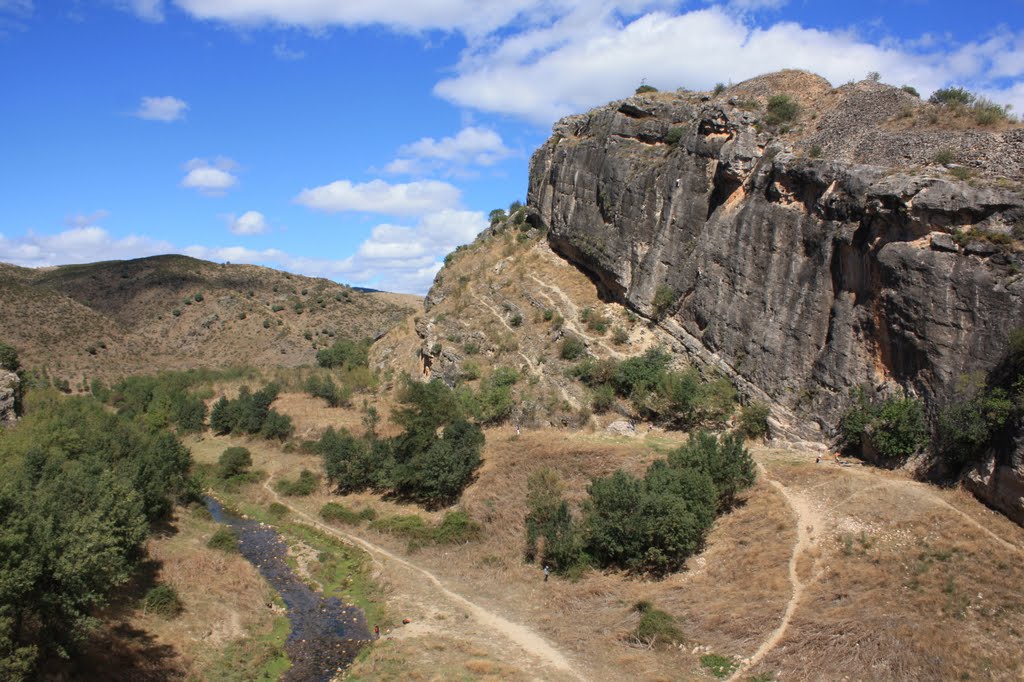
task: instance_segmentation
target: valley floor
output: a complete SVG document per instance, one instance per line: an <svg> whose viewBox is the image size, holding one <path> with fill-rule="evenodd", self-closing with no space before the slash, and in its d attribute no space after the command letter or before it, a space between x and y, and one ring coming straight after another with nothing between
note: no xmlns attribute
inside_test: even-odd
<svg viewBox="0 0 1024 682"><path fill-rule="evenodd" d="M270 485L282 476L292 478L303 468L321 470L317 457L280 451L274 444L244 442L270 479L243 491L247 504L287 504L293 515L365 550L372 557L377 580L383 583L391 623L411 622L382 628L382 640L352 668L349 679L441 679L648 680L715 679L707 665L714 654L729 662L723 675L743 680L796 679L1020 679L1024 672L1021 650L1024 627L1024 531L963 493L914 483L898 472L815 462L816 452L783 448L755 448L760 477L743 504L717 522L704 552L690 560L686 570L657 582L612 572L589 571L577 582L556 578L544 583L540 567L522 562L526 484L528 473L545 466L559 470L571 499L582 499L589 479L620 467L637 472L686 437L658 432L632 438L580 432L526 431L520 436L508 428L488 430L484 464L475 483L464 494L462 507L484 525L483 539L459 546L427 546L411 552L405 542L362 526L325 525L317 514L323 503L337 500L353 508L372 507L381 515L417 513L431 520L441 516L365 494L338 497L323 488L311 497L279 497ZM632 605L644 598L676 617L686 643L645 649L629 639L639 617ZM214 462L225 447L242 441L207 436L190 444L197 461ZM356 413L331 409L336 426L359 418Z"/></svg>

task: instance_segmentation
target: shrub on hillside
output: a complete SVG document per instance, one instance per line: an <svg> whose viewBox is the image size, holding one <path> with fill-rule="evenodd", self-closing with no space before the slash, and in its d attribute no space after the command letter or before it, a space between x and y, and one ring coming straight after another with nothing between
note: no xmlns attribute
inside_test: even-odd
<svg viewBox="0 0 1024 682"><path fill-rule="evenodd" d="M337 340L331 347L318 351L316 355L317 362L321 367L330 368L351 368L368 366L368 355L370 344L370 340L356 341L342 338Z"/></svg>
<svg viewBox="0 0 1024 682"><path fill-rule="evenodd" d="M306 381L304 385L305 391L311 396L324 399L330 407L338 407L348 405L351 397L351 392L347 386L343 385L339 387L330 376L323 377L316 375L311 375Z"/></svg>
<svg viewBox="0 0 1024 682"><path fill-rule="evenodd" d="M635 89L635 94L640 95L638 94L655 93L659 90L653 86L646 84L642 84Z"/></svg>
<svg viewBox="0 0 1024 682"><path fill-rule="evenodd" d="M581 339L572 336L568 336L563 339L560 349L560 357L565 360L575 360L581 357L586 352L586 347L584 343Z"/></svg>
<svg viewBox="0 0 1024 682"><path fill-rule="evenodd" d="M357 525L365 521L372 521L377 518L377 514L372 508L365 508L357 512L341 504L331 502L324 505L320 510L320 517L326 521L342 523L348 525Z"/></svg>
<svg viewBox="0 0 1024 682"><path fill-rule="evenodd" d="M668 461L671 466L679 469L700 471L706 473L714 484L717 494L717 506L720 511L730 508L735 504L738 493L750 487L756 479L755 464L748 450L744 445L742 434L735 432L718 436L702 431L691 435L687 443L669 454Z"/></svg>
<svg viewBox="0 0 1024 682"><path fill-rule="evenodd" d="M930 97L928 101L934 104L948 106L968 106L975 101L975 95L965 88L959 87L938 88Z"/></svg>
<svg viewBox="0 0 1024 682"><path fill-rule="evenodd" d="M781 94L769 98L766 108L765 122L769 125L777 125L791 122L796 119L799 112L799 105L787 95Z"/></svg>
<svg viewBox="0 0 1024 682"><path fill-rule="evenodd" d="M525 555L527 561L538 561L557 573L566 573L587 563L581 529L572 517L568 504L564 499L561 482L556 472L550 469L541 469L530 475L527 482L526 546Z"/></svg>

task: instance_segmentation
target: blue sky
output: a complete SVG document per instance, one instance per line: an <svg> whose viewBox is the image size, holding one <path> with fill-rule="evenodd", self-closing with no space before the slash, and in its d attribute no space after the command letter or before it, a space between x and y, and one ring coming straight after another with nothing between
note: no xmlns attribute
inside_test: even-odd
<svg viewBox="0 0 1024 682"><path fill-rule="evenodd" d="M702 89L784 67L810 69L839 84L877 70L885 82L914 85L926 95L939 86L960 84L1024 111L1024 0L962 2L922 0L752 0L669 2L654 0L389 0L385 2L322 0L119 0L52 3L0 0L0 199L0 261L35 266L181 252L216 261L260 263L355 284L423 294L446 253L484 228L488 211L525 197L529 154L546 138L556 118L629 95L642 78L661 89Z"/></svg>

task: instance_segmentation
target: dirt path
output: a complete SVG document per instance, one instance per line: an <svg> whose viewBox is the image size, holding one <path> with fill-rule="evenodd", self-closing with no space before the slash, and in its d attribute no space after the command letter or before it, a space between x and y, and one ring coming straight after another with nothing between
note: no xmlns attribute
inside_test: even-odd
<svg viewBox="0 0 1024 682"><path fill-rule="evenodd" d="M383 557L426 578L434 589L469 612L481 627L497 633L518 646L542 665L579 680L585 679L574 669L565 656L540 635L530 628L508 620L497 614L484 608L446 587L435 575L382 547L323 523L310 515L288 504L272 487L273 475L264 482L264 487L277 502L287 507L295 514L311 525L349 543L357 545L369 553L380 566L384 565L378 558ZM542 679L551 679L546 676Z"/></svg>
<svg viewBox="0 0 1024 682"><path fill-rule="evenodd" d="M805 586L799 575L798 566L801 557L811 546L815 520L815 515L806 501L778 481L772 478L762 464L758 463L758 469L768 482L784 496L796 518L797 541L794 546L788 565L788 575L792 593L778 626L758 648L745 664L739 667L729 679L736 680L747 670L759 663L783 638L801 599Z"/></svg>

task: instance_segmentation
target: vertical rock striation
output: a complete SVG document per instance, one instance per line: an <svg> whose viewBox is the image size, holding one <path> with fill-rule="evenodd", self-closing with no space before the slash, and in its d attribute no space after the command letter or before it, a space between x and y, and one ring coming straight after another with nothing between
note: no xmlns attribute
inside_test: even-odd
<svg viewBox="0 0 1024 682"><path fill-rule="evenodd" d="M675 337L699 365L729 374L745 394L772 402L779 427L804 437L827 436L850 401L852 387L866 385L882 391L899 387L925 398L932 410L951 395L956 381L964 373L989 370L1004 350L1010 330L1024 325L1024 262L1012 248L998 245L1024 217L1024 200L1009 182L984 178L972 184L955 179L943 166L900 166L896 146L884 142L899 135L883 131L863 145L826 158L801 153L800 132L771 134L748 101L670 94L635 97L557 122L553 135L532 157L528 201L535 222L548 227L550 245L597 281L605 295L647 315ZM980 134L970 138L981 159L992 155L1004 137ZM833 105L821 121L842 120L842 103ZM655 297L672 302L656 310Z"/></svg>

